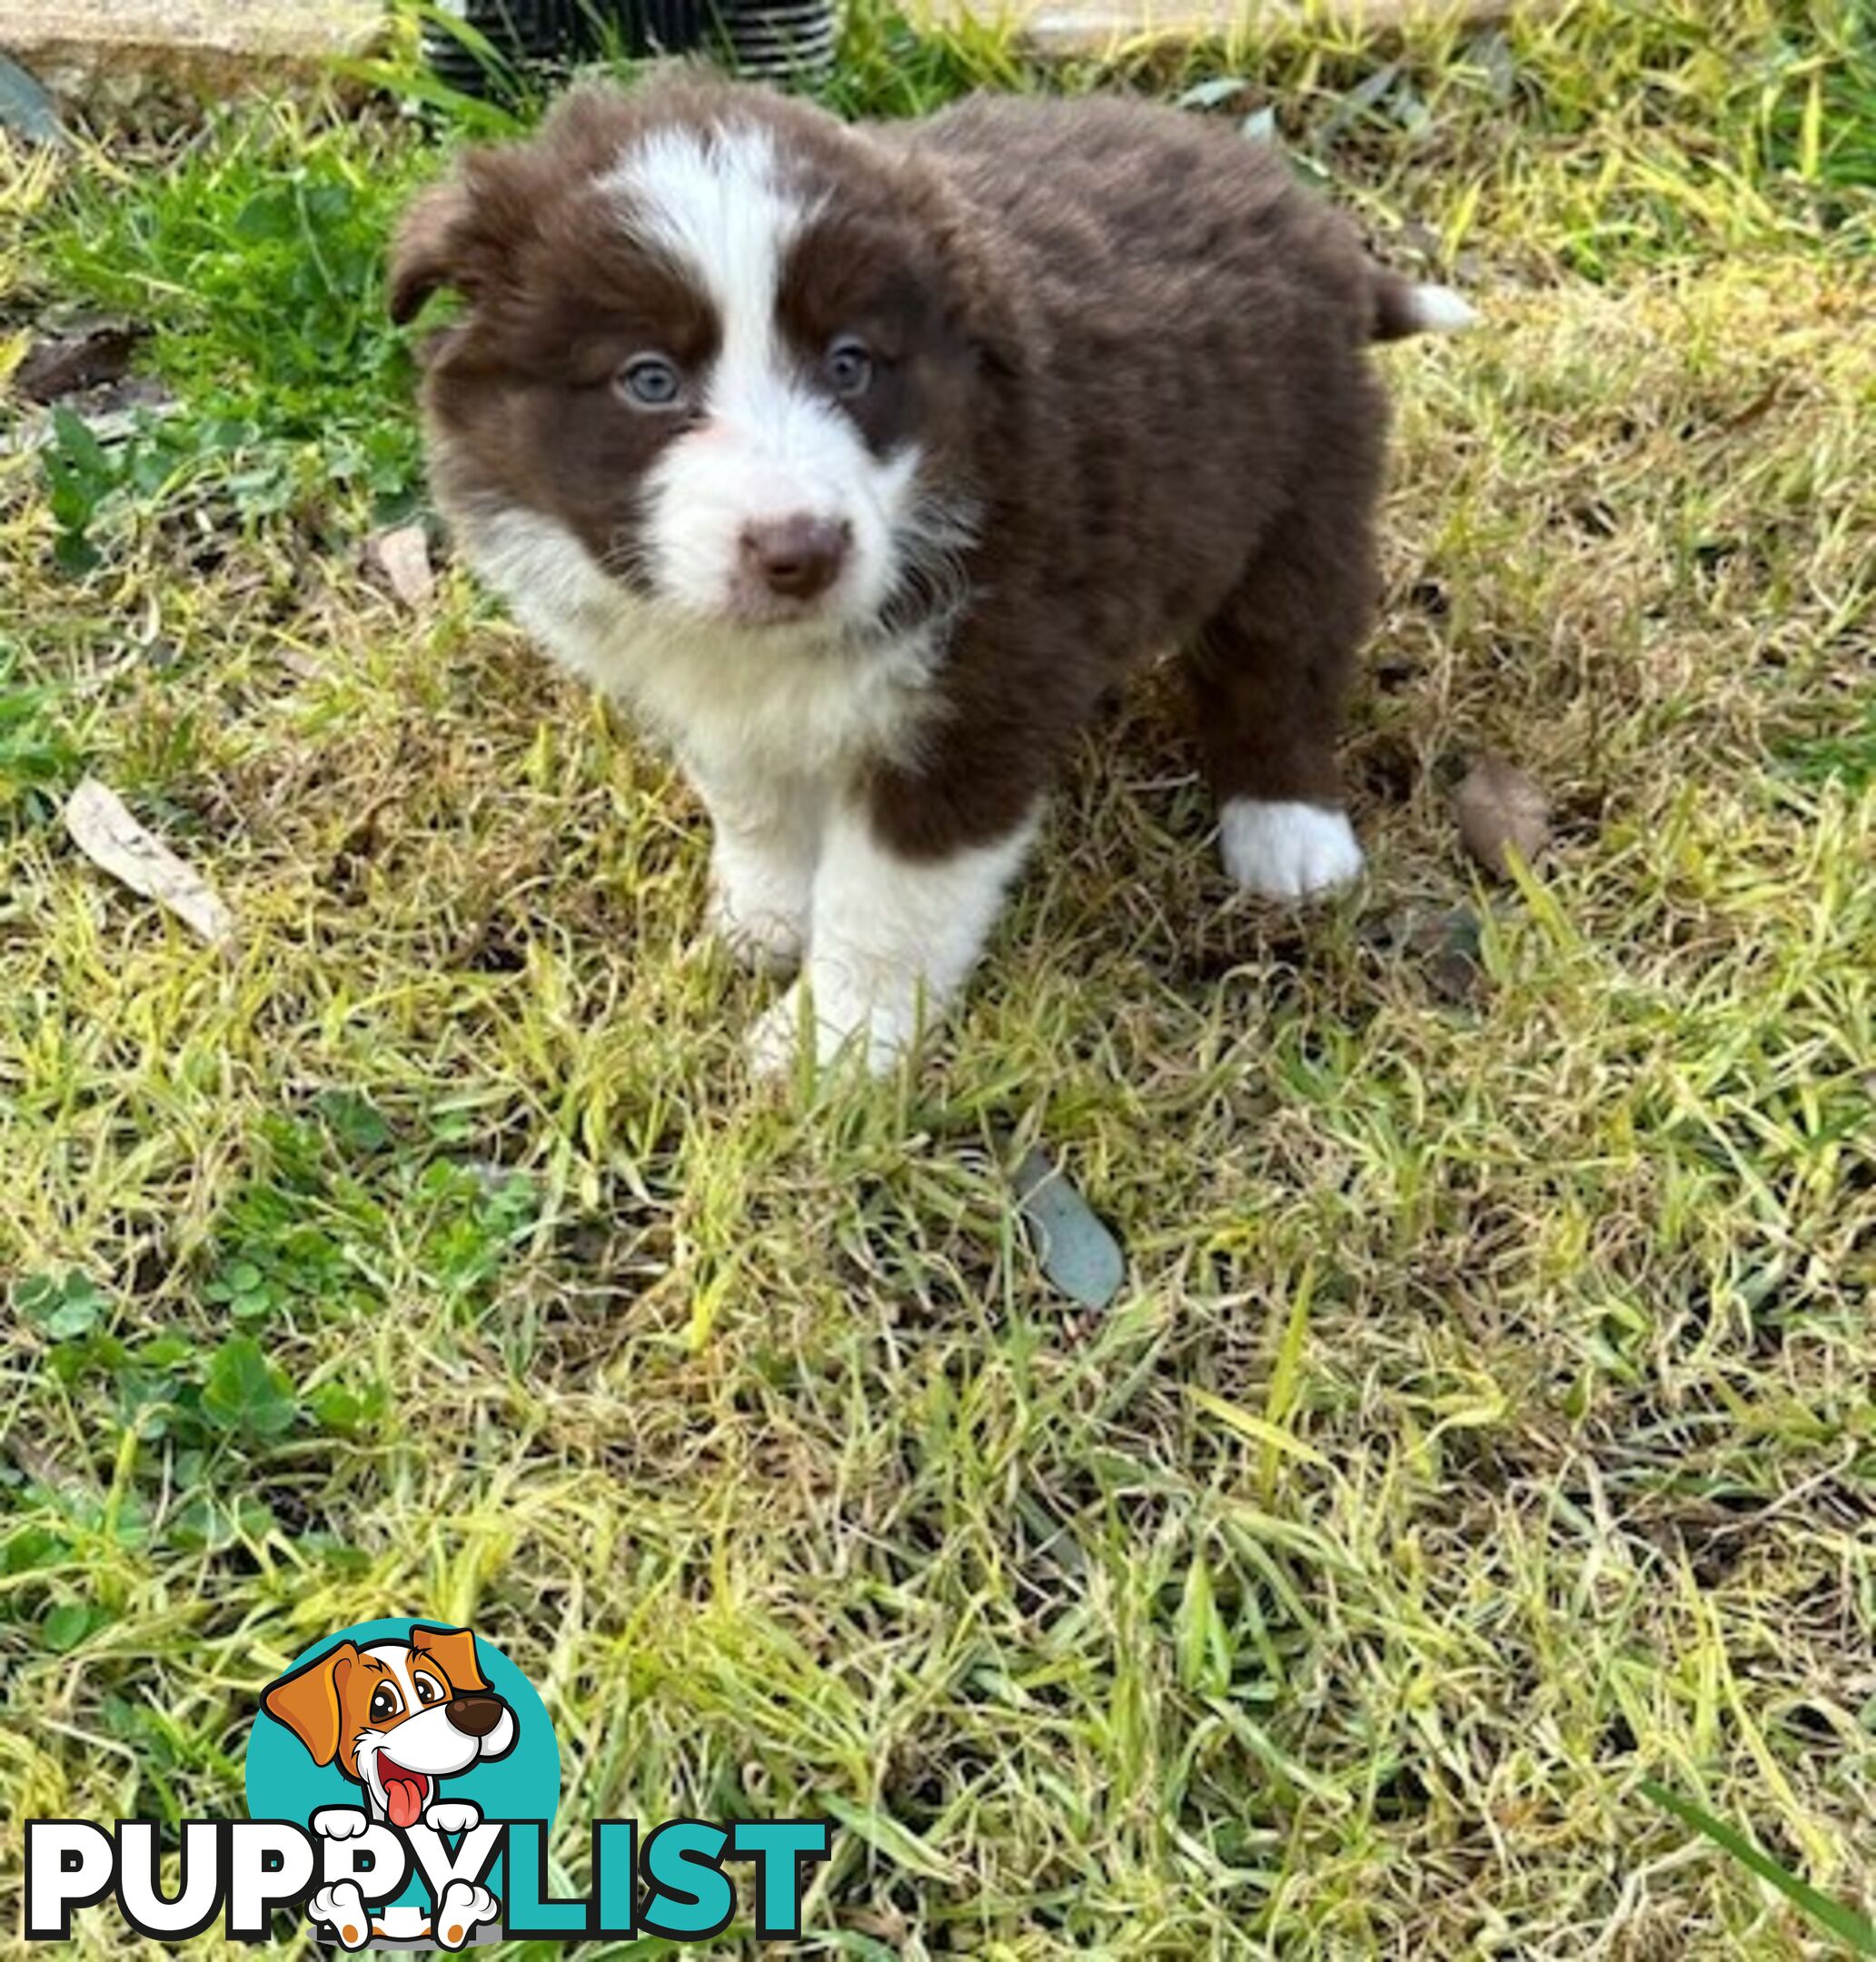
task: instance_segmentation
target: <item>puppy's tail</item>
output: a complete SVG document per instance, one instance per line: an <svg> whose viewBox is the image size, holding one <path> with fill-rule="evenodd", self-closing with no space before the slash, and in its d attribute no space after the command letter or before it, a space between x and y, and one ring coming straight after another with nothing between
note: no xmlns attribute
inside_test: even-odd
<svg viewBox="0 0 1876 1962"><path fill-rule="evenodd" d="M1460 331L1473 324L1479 317L1475 310L1454 289L1441 284L1414 282L1391 271L1376 267L1373 284L1374 308L1373 340L1383 342L1405 338L1420 332Z"/></svg>

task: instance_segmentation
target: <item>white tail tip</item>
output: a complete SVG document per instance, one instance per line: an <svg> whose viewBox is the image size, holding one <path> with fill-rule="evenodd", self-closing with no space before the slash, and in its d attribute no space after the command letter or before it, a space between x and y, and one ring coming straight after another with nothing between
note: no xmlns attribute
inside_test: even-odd
<svg viewBox="0 0 1876 1962"><path fill-rule="evenodd" d="M1421 283L1414 288L1414 302L1416 322L1425 332L1457 332L1472 326L1480 319L1477 311L1452 288L1438 283Z"/></svg>

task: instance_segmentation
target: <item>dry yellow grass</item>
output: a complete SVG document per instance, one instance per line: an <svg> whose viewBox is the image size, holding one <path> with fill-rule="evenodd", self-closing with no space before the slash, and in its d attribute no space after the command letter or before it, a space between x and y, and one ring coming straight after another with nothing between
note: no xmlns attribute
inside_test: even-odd
<svg viewBox="0 0 1876 1962"><path fill-rule="evenodd" d="M1385 606L1349 757L1374 873L1361 894L1300 921L1226 901L1202 792L1165 692L1149 682L1086 748L978 986L915 1078L792 1105L750 1090L737 1040L766 993L694 945L706 854L700 818L665 765L545 667L453 569L429 619L402 615L308 520L205 534L154 500L82 582L48 571L53 527L35 470L2 465L0 692L33 685L49 795L87 763L212 875L246 926L232 964L102 881L24 792L0 809L0 1254L19 1312L0 1358L1 1872L12 1888L22 1816L184 1816L229 1807L259 1686L326 1628L398 1610L473 1621L540 1685L567 1756L559 1854L578 1883L587 1818L837 1808L843 1830L810 1898L811 1954L1782 1957L1824 1951L1778 1898L1642 1797L1644 1775L1695 1797L1829 1893L1876 1907L1876 1406L1871 1403L1876 794L1871 777L1876 299L1861 193L1804 175L1801 67L1792 166L1739 164L1751 34L1794 11L1740 8L1702 48L1623 9L1511 43L1540 111L1441 101L1429 151L1358 132L1335 168L1379 230L1408 213L1475 268L1487 327L1386 356L1400 404ZM1013 1227L1005 1169L1043 1137L1127 1243L1129 1290L1091 1333L1069 1325ZM1481 888L1455 843L1448 793L1465 756L1510 756L1551 794L1555 847L1515 888ZM285 1418L203 1415L215 1355L238 1324L265 1351ZM101 1915L82 1922L81 1953L127 1952ZM1280 71L1315 115L1306 45Z"/></svg>

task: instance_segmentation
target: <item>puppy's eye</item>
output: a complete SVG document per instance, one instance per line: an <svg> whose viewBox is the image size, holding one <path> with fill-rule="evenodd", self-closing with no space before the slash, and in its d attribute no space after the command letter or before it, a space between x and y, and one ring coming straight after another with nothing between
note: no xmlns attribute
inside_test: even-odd
<svg viewBox="0 0 1876 1962"><path fill-rule="evenodd" d="M368 1715L373 1722L382 1722L402 1713L404 1706L396 1688L389 1683L382 1683L374 1690L370 1702Z"/></svg>
<svg viewBox="0 0 1876 1962"><path fill-rule="evenodd" d="M846 398L857 397L865 391L871 381L874 370L873 357L863 342L849 335L836 341L829 350L824 361L824 370L828 382L837 395Z"/></svg>
<svg viewBox="0 0 1876 1962"><path fill-rule="evenodd" d="M443 1699L443 1690L428 1676L418 1676L415 1680L416 1695L421 1705L430 1705Z"/></svg>
<svg viewBox="0 0 1876 1962"><path fill-rule="evenodd" d="M633 357L620 372L615 384L620 394L634 408L653 411L674 409L681 404L684 391L683 376L675 363L662 355L648 354Z"/></svg>

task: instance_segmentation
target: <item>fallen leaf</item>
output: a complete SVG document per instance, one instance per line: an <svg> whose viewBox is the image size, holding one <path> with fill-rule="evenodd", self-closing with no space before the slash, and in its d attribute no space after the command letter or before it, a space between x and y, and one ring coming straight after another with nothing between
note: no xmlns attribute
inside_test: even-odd
<svg viewBox="0 0 1876 1962"><path fill-rule="evenodd" d="M1749 427L1762 419L1778 403L1783 390L1782 379L1775 375L1767 385L1749 404L1722 422L1721 427L1730 432L1736 432Z"/></svg>
<svg viewBox="0 0 1876 1962"><path fill-rule="evenodd" d="M180 406L154 377L132 376L85 392L84 423L99 443L107 447L132 435L149 418L169 418L180 412ZM13 416L0 431L0 457L40 451L54 441L60 405L55 405L50 414L36 411ZM93 402L114 405L94 410Z"/></svg>
<svg viewBox="0 0 1876 1962"><path fill-rule="evenodd" d="M1245 77L1226 75L1204 80L1189 87L1175 98L1175 106L1184 109L1206 110L1217 107L1243 94L1250 85Z"/></svg>
<svg viewBox="0 0 1876 1962"><path fill-rule="evenodd" d="M1370 74L1345 94L1315 133L1314 146L1320 153L1346 129L1379 106L1400 80L1404 64L1395 60Z"/></svg>
<svg viewBox="0 0 1876 1962"><path fill-rule="evenodd" d="M1433 993L1446 1000L1460 1004L1476 998L1483 991L1485 976L1481 958L1481 921L1471 908L1463 907L1446 911L1429 911L1409 907L1385 916L1362 931L1362 938L1379 950L1396 956L1421 972Z"/></svg>
<svg viewBox="0 0 1876 1962"><path fill-rule="evenodd" d="M27 141L60 145L70 141L49 93L27 70L0 52L0 126L14 131Z"/></svg>
<svg viewBox="0 0 1876 1962"><path fill-rule="evenodd" d="M1527 866L1534 861L1546 845L1550 835L1547 799L1534 780L1503 758L1485 755L1474 764L1455 794L1455 810L1462 841L1474 858L1486 870L1502 878L1510 877L1509 853L1514 850Z"/></svg>
<svg viewBox="0 0 1876 1962"><path fill-rule="evenodd" d="M236 923L233 915L205 881L137 821L115 793L94 778L84 778L73 791L65 808L65 827L74 844L93 863L140 896L157 901L212 946L227 946L233 942Z"/></svg>
<svg viewBox="0 0 1876 1962"><path fill-rule="evenodd" d="M124 376L138 343L149 335L149 328L134 322L98 322L39 340L20 363L14 375L15 387L25 399L43 404L76 391L113 382Z"/></svg>
<svg viewBox="0 0 1876 1962"><path fill-rule="evenodd" d="M1493 29L1475 36L1464 51L1463 58L1465 65L1479 71L1484 76L1491 99L1502 104L1508 103L1515 93L1518 78L1518 65L1509 40L1501 30Z"/></svg>
<svg viewBox="0 0 1876 1962"><path fill-rule="evenodd" d="M1030 1148L1017 1164L1013 1177L1019 1208L1034 1239L1037 1260L1049 1282L1080 1306L1097 1312L1106 1309L1125 1283L1127 1264L1118 1243L1053 1160L1040 1148Z"/></svg>
<svg viewBox="0 0 1876 1962"><path fill-rule="evenodd" d="M298 679L311 682L321 679L325 670L317 658L302 649L291 646L283 646L278 651L277 657L282 666Z"/></svg>
<svg viewBox="0 0 1876 1962"><path fill-rule="evenodd" d="M380 570L398 600L412 611L423 609L432 597L435 583L425 530L422 523L412 523L377 532L366 543L367 560Z"/></svg>

